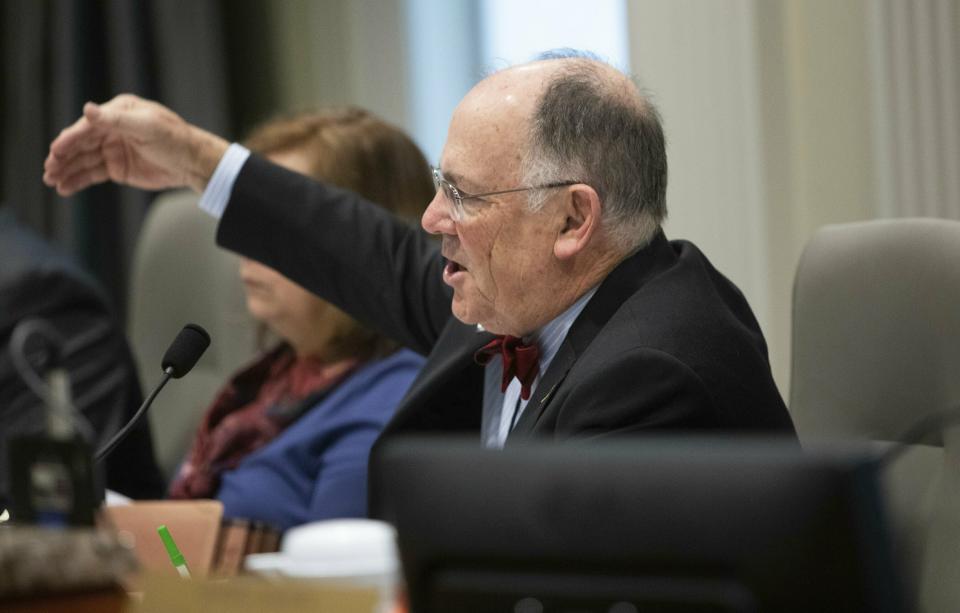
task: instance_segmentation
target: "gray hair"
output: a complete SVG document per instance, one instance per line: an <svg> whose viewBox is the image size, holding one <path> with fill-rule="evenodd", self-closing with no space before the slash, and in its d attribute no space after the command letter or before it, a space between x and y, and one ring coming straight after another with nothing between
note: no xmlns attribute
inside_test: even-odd
<svg viewBox="0 0 960 613"><path fill-rule="evenodd" d="M522 172L526 185L539 185L560 181L573 180L590 185L598 194L603 206L603 224L616 246L626 251L638 250L653 238L666 216L667 162L664 137L659 112L626 76L627 89L610 79L608 65L591 54L569 50L558 50L542 54L538 59L569 60L546 87L534 111L522 164ZM535 189L529 196L530 207L535 210L541 208L548 193Z"/></svg>

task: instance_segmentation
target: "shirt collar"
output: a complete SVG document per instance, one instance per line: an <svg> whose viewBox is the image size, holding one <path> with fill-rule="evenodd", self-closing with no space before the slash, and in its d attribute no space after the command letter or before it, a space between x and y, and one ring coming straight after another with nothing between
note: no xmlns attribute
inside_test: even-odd
<svg viewBox="0 0 960 613"><path fill-rule="evenodd" d="M596 292L599 286L595 286L586 292L572 305L565 311L530 335L523 337L523 341L528 344L538 344L540 352L540 376L544 373L549 366L573 323ZM481 324L476 324L477 333L487 332Z"/></svg>
<svg viewBox="0 0 960 613"><path fill-rule="evenodd" d="M531 335L527 341L535 343L539 346L540 354L540 374L546 371L567 335L571 326L598 289L597 285L582 295L573 305Z"/></svg>

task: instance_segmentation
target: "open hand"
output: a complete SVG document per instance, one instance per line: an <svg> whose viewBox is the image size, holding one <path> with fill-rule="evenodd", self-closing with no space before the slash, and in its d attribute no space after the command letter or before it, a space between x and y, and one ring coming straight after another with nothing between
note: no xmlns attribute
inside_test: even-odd
<svg viewBox="0 0 960 613"><path fill-rule="evenodd" d="M51 144L44 166L44 182L57 190L60 195L68 196L88 187L109 180L118 183L151 190L187 186L202 192L227 147L227 141L186 122L171 110L157 103L128 94L122 94L101 105L88 102L84 107L82 117L61 132Z"/></svg>

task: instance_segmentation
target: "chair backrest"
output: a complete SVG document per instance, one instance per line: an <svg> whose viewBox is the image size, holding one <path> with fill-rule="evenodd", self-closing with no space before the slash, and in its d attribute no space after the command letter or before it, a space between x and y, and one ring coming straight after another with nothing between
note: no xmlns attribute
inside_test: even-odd
<svg viewBox="0 0 960 613"><path fill-rule="evenodd" d="M211 345L193 370L184 378L170 382L157 398L149 413L158 462L169 479L182 460L204 411L217 391L237 368L251 359L255 352L255 323L247 312L238 270L239 258L215 245L216 221L197 207L198 196L185 190L163 194L156 199L144 223L135 252L130 285L128 333L138 364L145 392L153 388L160 376L160 361L165 350L183 325L191 321L202 326L211 334Z"/></svg>
<svg viewBox="0 0 960 613"><path fill-rule="evenodd" d="M936 219L899 219L825 226L809 241L800 262L794 284L790 410L804 445L827 440L860 440L898 443L909 429L923 419L960 407L960 222ZM960 587L960 547L954 547L952 579L930 584L931 555L936 551L931 525L960 479L943 452L944 437L935 433L887 469L888 501L897 531L898 549L908 584L930 604L950 581ZM937 538L960 544L960 528L955 521L937 527Z"/></svg>
<svg viewBox="0 0 960 613"><path fill-rule="evenodd" d="M794 287L792 369L790 407L802 436L854 438L894 441L922 417L960 406L960 222L929 219L907 219L874 221L828 226L815 233L800 261ZM937 438L930 443L943 445Z"/></svg>

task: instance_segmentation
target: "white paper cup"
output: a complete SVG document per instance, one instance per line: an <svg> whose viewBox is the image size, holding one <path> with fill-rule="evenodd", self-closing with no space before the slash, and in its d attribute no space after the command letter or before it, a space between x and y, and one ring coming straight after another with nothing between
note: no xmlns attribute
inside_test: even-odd
<svg viewBox="0 0 960 613"><path fill-rule="evenodd" d="M395 604L397 585L400 579L395 529L387 523L365 519L341 519L310 523L288 530L284 535L280 553L255 554L245 557L245 567L248 572L267 577L281 577L334 583L376 589L380 596L379 611L390 612Z"/></svg>

